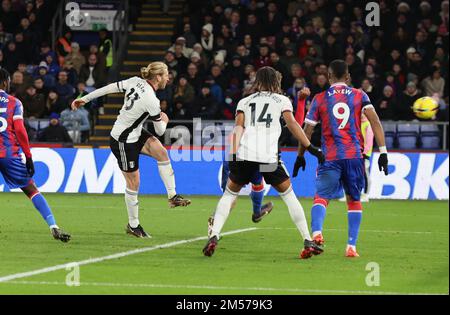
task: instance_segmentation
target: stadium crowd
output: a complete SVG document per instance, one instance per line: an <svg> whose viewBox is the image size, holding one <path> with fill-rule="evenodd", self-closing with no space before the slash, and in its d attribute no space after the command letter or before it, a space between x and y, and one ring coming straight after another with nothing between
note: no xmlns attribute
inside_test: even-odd
<svg viewBox="0 0 450 315"><path fill-rule="evenodd" d="M257 69L268 64L283 74L283 89L296 106L297 92L304 86L311 88L311 98L328 87L327 66L332 59L341 58L348 63L352 77L351 85L363 89L369 96L382 120L417 120L410 107L420 96L434 96L441 106L436 120L448 121L448 39L449 1L430 0L424 1L379 1L381 12L381 26L367 27L365 20L365 1L351 0L286 0L274 1L242 0L186 0L187 6L177 21L172 46L165 52L164 59L170 70L170 81L165 90L158 92L162 108L173 121L198 117L205 119L233 119L237 101L250 93ZM86 105L86 110L71 112L68 107L72 99L80 97L108 82L107 72L112 62L109 53L113 46L106 31L99 31L98 41L87 47L80 47L69 30L64 30L53 51L49 29L57 3L47 0L2 0L0 11L0 67L12 73L11 93L22 101L31 141L59 142L75 138L77 143L87 141L98 114L103 112L102 101ZM35 119L47 119L48 131L36 133ZM132 22L136 21L138 9L143 1L139 0L131 3ZM81 134L73 134L77 129Z"/></svg>
<svg viewBox="0 0 450 315"><path fill-rule="evenodd" d="M272 66L283 74L283 91L296 103L297 91L306 85L311 89L311 97L327 88L327 65L335 58L344 59L349 65L352 76L352 85L365 91L369 96L382 120L416 120L411 108L415 100L422 96L432 96L439 100L440 110L437 119L448 121L448 37L449 1L379 1L381 12L381 27L368 27L365 22L365 1L347 0L297 0L292 1L218 0L213 1L189 1L189 10L179 19L172 45L166 53L164 59L170 70L171 81L165 90L159 93L163 108L172 119L188 119L192 117L200 117L208 119L233 119L236 106L241 97L248 95L257 70L263 66Z"/></svg>
<svg viewBox="0 0 450 315"><path fill-rule="evenodd" d="M53 1L39 0L2 0L0 11L0 68L6 69L11 75L11 93L23 102L27 130L32 141L59 142L85 142L89 136L97 113L103 111L101 100L97 103L89 104L80 111L72 112L69 107L72 100L85 95L89 92L106 84L108 69L111 65L112 59L108 58L113 46L106 30L99 31L99 42L93 43L85 51L81 51L80 46L73 38L73 34L69 29L65 29L62 36L58 39L53 51L49 30L53 15L56 10L57 3ZM47 123L42 123L41 119L46 119Z"/></svg>

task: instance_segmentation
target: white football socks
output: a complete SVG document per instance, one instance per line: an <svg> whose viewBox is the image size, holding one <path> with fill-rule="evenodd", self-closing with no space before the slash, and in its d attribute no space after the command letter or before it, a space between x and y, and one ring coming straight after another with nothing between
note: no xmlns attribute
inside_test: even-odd
<svg viewBox="0 0 450 315"><path fill-rule="evenodd" d="M233 203L237 199L238 193L231 192L227 187L223 195L219 201L215 212L214 219L214 223L212 229L211 237L216 236L219 240L220 236L220 233L228 217Z"/></svg>
<svg viewBox="0 0 450 315"><path fill-rule="evenodd" d="M284 193L280 193L280 196L287 206L292 220L296 226L303 238L304 239L311 240L311 238L308 227L304 211L293 190L291 185Z"/></svg>
<svg viewBox="0 0 450 315"><path fill-rule="evenodd" d="M138 215L139 211L138 202L138 193L139 192L133 191L127 188L125 192L125 201L127 208L129 220L129 223L132 228L136 228L139 224L139 219Z"/></svg>
<svg viewBox="0 0 450 315"><path fill-rule="evenodd" d="M175 184L175 178L173 168L172 168L170 160L166 161L162 161L162 162L158 161L157 163L160 176L165 186L168 196L169 199L176 195Z"/></svg>

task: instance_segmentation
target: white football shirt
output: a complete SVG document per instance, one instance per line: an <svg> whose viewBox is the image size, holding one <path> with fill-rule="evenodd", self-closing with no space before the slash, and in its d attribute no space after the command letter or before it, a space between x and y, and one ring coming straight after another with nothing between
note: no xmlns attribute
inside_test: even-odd
<svg viewBox="0 0 450 315"><path fill-rule="evenodd" d="M133 143L137 142L141 134L144 122L149 118L156 121L160 119L160 102L155 93L155 91L151 85L144 79L137 77L131 77L133 78L117 82L117 87L120 92L125 92L124 100L124 104L120 111L116 121L111 132L111 136L116 140L120 142Z"/></svg>
<svg viewBox="0 0 450 315"><path fill-rule="evenodd" d="M245 116L244 131L237 154L238 159L263 163L274 163L278 162L278 143L282 129L280 121L281 116L284 111L293 111L293 107L289 98L281 94L265 92L257 92L243 99L238 103L236 112L242 112Z"/></svg>

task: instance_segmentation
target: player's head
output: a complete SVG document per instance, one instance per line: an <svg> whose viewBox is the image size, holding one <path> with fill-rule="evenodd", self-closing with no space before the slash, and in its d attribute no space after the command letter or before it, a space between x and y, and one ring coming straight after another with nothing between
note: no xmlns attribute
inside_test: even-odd
<svg viewBox="0 0 450 315"><path fill-rule="evenodd" d="M253 89L257 92L265 91L273 93L281 93L281 83L282 77L281 73L275 70L274 68L266 66L259 69L256 73L255 83L254 84Z"/></svg>
<svg viewBox="0 0 450 315"><path fill-rule="evenodd" d="M1 89L7 92L9 91L10 83L10 75L7 70L3 69L0 69L0 89Z"/></svg>
<svg viewBox="0 0 450 315"><path fill-rule="evenodd" d="M348 68L347 64L342 60L338 59L331 62L328 69L328 73L330 84L332 84L338 82L349 82L350 77L349 76Z"/></svg>
<svg viewBox="0 0 450 315"><path fill-rule="evenodd" d="M166 64L162 62L152 62L146 67L142 67L141 70L141 76L145 79L151 81L154 86L158 89L163 89L165 88L168 81L169 81L169 77L168 68Z"/></svg>

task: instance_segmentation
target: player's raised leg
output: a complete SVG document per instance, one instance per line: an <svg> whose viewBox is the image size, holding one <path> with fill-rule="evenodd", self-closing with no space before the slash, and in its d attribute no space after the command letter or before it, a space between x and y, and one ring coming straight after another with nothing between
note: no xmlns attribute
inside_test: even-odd
<svg viewBox="0 0 450 315"><path fill-rule="evenodd" d="M27 186L20 188L30 199L33 204L35 208L41 215L46 222L49 227L52 234L54 238L63 242L67 242L71 239L71 235L61 230L56 223L54 216L45 198L39 191L32 180Z"/></svg>
<svg viewBox="0 0 450 315"><path fill-rule="evenodd" d="M304 242L304 247L300 255L302 259L310 258L313 255L317 255L323 252L323 249L321 248L312 241L304 211L292 188L291 182L289 178L288 178L281 183L276 185L272 184L273 187L279 192L280 196L287 206L292 220L296 226L300 233Z"/></svg>
<svg viewBox="0 0 450 315"><path fill-rule="evenodd" d="M187 206L192 202L190 200L184 198L176 192L175 175L167 151L160 142L157 138L152 136L147 139L142 149L141 153L152 157L156 159L160 176L165 186L167 192L169 204L170 207Z"/></svg>

